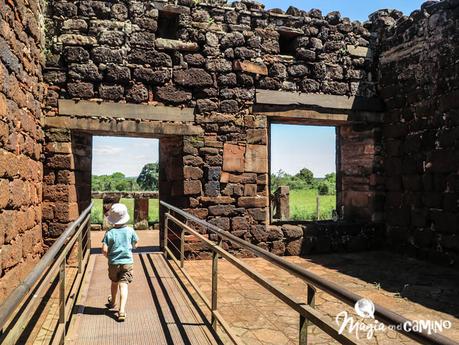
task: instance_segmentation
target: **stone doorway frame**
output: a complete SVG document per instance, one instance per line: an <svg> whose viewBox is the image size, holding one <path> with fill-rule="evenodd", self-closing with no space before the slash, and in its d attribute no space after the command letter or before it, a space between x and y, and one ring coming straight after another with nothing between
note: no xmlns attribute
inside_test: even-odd
<svg viewBox="0 0 459 345"><path fill-rule="evenodd" d="M65 137L60 140L65 142L48 142L45 152L47 158L65 154L66 164L56 168L71 172L81 177L68 182L68 187L60 183L59 188L66 187L65 193L76 197L63 197L62 200L51 199L50 203L60 201L67 210L73 207L73 213L63 220L59 220L61 228L71 222L91 200L90 189L92 171L91 164L87 162L92 160L92 136L139 137L159 140L160 187L159 194L159 200L179 205L183 194L183 176L179 176L178 172L183 175L183 169L176 168L183 165L183 144L186 137L202 136L203 132L200 127L194 125L194 114L190 109L184 108L153 106L145 104L123 104L103 102L64 100L59 100L59 116L47 116L44 120L45 134L54 131L62 131L66 133ZM83 150L75 144L76 139L85 142ZM164 210L160 207L160 224L162 224ZM88 193L79 194L80 190L87 190L89 185ZM54 182L44 188L53 187ZM65 146L65 152L58 152ZM48 193L44 193L45 200ZM162 225L159 232L162 233ZM81 156L77 153L82 151Z"/></svg>
<svg viewBox="0 0 459 345"><path fill-rule="evenodd" d="M274 192L271 188L271 176L272 172L271 168L272 148L272 136L271 131L272 125L280 124L281 125L288 125L316 127L333 127L335 130L335 164L336 182L335 186L336 190L336 196L335 209L339 215L342 204L342 200L337 196L339 195L338 190L340 176L339 172L341 160L340 133L340 125L334 124L317 123L317 121L309 121L306 119L303 121L282 121L274 118L268 120L268 136L267 140L268 150L268 186L269 196L273 195ZM269 216L270 224L274 224L285 221L282 220L275 220L274 218L272 205L273 201L271 197L269 199ZM310 222L306 220L294 221L297 222Z"/></svg>

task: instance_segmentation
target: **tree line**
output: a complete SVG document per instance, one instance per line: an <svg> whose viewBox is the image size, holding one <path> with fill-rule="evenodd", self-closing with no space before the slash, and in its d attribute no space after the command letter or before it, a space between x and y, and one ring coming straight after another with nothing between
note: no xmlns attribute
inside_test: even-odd
<svg viewBox="0 0 459 345"><path fill-rule="evenodd" d="M116 172L110 175L92 175L92 191L157 191L159 187L159 163L147 163L142 169L138 177L128 177L120 172ZM280 186L287 186L292 190L304 190L313 189L317 190L319 195L336 195L336 173L327 174L324 178L315 178L311 170L303 167L296 175L291 175L281 170L274 174L271 174L271 189L273 192Z"/></svg>
<svg viewBox="0 0 459 345"><path fill-rule="evenodd" d="M159 163L147 163L142 169L138 177L128 177L124 174L120 172L116 172L110 175L92 175L92 190L95 191L158 191L159 185Z"/></svg>
<svg viewBox="0 0 459 345"><path fill-rule="evenodd" d="M326 174L324 178L315 178L312 172L308 168L303 168L296 175L291 175L280 169L277 173L271 174L271 191L274 192L280 186L288 186L292 190L304 190L313 189L317 190L319 195L336 195L336 173L332 173Z"/></svg>

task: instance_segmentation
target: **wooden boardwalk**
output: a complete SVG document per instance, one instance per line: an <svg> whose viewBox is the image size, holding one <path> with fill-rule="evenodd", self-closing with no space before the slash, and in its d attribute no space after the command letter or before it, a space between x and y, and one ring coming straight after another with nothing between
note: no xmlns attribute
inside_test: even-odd
<svg viewBox="0 0 459 345"><path fill-rule="evenodd" d="M105 306L110 290L110 283L107 276L107 260L100 254L93 254L89 263L87 277L83 286L77 314L68 335L68 343L76 345L83 345L172 344L176 345L185 344L220 344L208 322L195 306L166 261L162 253L154 252L143 252L135 255L134 272L134 281L130 285L126 321L121 323L117 321L114 312L108 310Z"/></svg>

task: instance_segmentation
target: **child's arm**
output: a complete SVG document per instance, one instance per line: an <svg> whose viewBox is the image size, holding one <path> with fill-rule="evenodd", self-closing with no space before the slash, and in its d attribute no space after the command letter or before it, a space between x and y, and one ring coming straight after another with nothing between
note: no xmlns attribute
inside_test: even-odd
<svg viewBox="0 0 459 345"><path fill-rule="evenodd" d="M132 249L133 249L137 248L137 244L139 239L138 236L134 230L133 231L132 239L131 241Z"/></svg>
<svg viewBox="0 0 459 345"><path fill-rule="evenodd" d="M102 246L102 252L105 257L108 257L108 246L104 243Z"/></svg>
<svg viewBox="0 0 459 345"><path fill-rule="evenodd" d="M104 256L108 258L108 254L109 250L108 245L108 240L107 236L108 232L106 232L102 241L102 252Z"/></svg>

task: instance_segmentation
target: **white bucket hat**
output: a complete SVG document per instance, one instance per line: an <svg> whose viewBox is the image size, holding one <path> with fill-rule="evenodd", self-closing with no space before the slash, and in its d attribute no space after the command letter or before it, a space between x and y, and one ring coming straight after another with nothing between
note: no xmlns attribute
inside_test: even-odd
<svg viewBox="0 0 459 345"><path fill-rule="evenodd" d="M114 225L122 225L127 224L130 218L128 212L127 207L123 204L117 203L112 205L107 217L108 222Z"/></svg>

